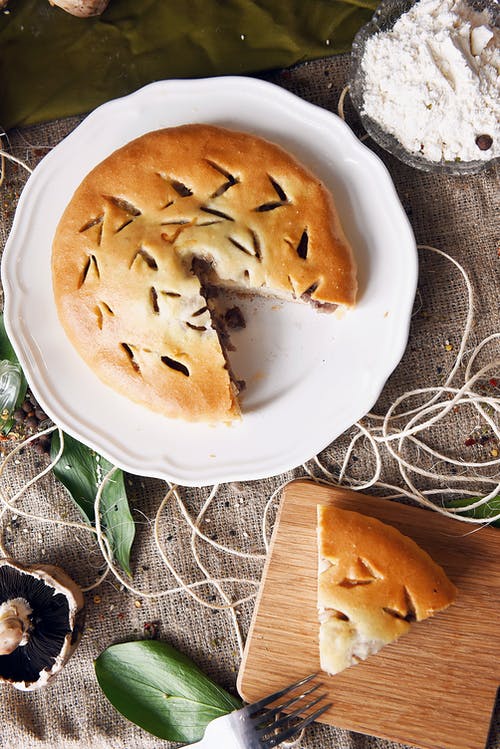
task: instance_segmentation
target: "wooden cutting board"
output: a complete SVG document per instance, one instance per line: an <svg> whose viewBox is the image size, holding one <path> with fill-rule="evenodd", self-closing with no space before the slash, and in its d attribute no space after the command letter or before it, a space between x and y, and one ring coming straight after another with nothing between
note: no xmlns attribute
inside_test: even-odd
<svg viewBox="0 0 500 749"><path fill-rule="evenodd" d="M392 525L411 537L441 565L459 590L458 602L431 619L412 625L410 632L366 661L333 677L322 673L321 679L334 705L320 719L332 725L427 749L484 749L500 677L500 529L485 528L469 533L478 526L467 525L433 512L359 494L348 490L322 487L308 481L296 481L285 487L238 680L238 688L244 700L253 701L319 669L316 598L317 555L316 534L316 504L333 503L343 508L364 512Z"/></svg>

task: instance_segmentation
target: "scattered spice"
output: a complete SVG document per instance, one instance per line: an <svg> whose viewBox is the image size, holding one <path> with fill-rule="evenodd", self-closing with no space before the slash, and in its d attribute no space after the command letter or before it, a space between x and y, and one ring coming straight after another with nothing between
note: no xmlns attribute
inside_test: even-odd
<svg viewBox="0 0 500 749"><path fill-rule="evenodd" d="M36 159L39 160L49 153L51 149L52 148L46 147L38 147L33 150L33 154Z"/></svg>
<svg viewBox="0 0 500 749"><path fill-rule="evenodd" d="M142 602L139 600L135 600L134 602L134 606L137 608L141 608L142 606Z"/></svg>
<svg viewBox="0 0 500 749"><path fill-rule="evenodd" d="M159 638L160 628L161 624L159 620L144 622L143 627L144 638L148 639L155 640Z"/></svg>
<svg viewBox="0 0 500 749"><path fill-rule="evenodd" d="M223 640L218 637L214 637L210 642L210 646L214 649L220 648L223 644Z"/></svg>
<svg viewBox="0 0 500 749"><path fill-rule="evenodd" d="M49 418L38 404L32 393L28 391L24 400L20 407L14 411L13 417L16 424L16 428L19 433L18 436L25 437L35 433L39 428L46 429L51 423ZM43 435L32 442L35 450L40 453L50 454L51 441L52 435Z"/></svg>

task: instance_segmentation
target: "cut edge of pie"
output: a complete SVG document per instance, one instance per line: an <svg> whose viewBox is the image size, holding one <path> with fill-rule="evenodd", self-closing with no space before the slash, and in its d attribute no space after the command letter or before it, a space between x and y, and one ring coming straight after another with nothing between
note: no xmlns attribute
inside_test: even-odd
<svg viewBox="0 0 500 749"><path fill-rule="evenodd" d="M317 505L318 563L318 603L320 666L322 670L332 675L360 662L406 633L414 622L423 620L448 607L456 598L457 590L444 571L420 546L395 528L372 517L331 505Z"/></svg>

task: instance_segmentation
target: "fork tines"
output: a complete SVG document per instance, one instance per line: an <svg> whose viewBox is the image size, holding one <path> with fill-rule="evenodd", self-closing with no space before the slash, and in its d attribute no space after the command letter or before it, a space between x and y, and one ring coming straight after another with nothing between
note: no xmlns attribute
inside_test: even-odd
<svg viewBox="0 0 500 749"><path fill-rule="evenodd" d="M319 704L327 697L326 693L318 695L313 694L322 686L320 682L307 686L318 674L312 674L279 691L249 706L249 715L256 726L258 738L262 749L270 749L275 746L298 733L331 707L331 703ZM291 706L295 706L294 710L279 717L284 710L288 710ZM288 697L285 701L281 701L277 704L272 704L283 697ZM314 711L310 712L315 707Z"/></svg>

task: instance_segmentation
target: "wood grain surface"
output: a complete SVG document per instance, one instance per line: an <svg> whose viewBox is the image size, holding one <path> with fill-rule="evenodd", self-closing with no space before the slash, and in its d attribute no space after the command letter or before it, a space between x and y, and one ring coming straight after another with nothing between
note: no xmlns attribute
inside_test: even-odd
<svg viewBox="0 0 500 749"><path fill-rule="evenodd" d="M426 621L415 623L407 634L366 661L332 677L322 673L321 678L334 705L320 719L332 725L428 749L483 749L486 743L496 694L500 681L500 529L478 528L428 511L342 489L323 487L307 481L296 481L285 487L238 680L238 689L245 700L253 701L319 669L316 593L317 569L316 504L332 502L341 507L366 513L392 525L412 538L442 566L459 590L456 604Z"/></svg>

